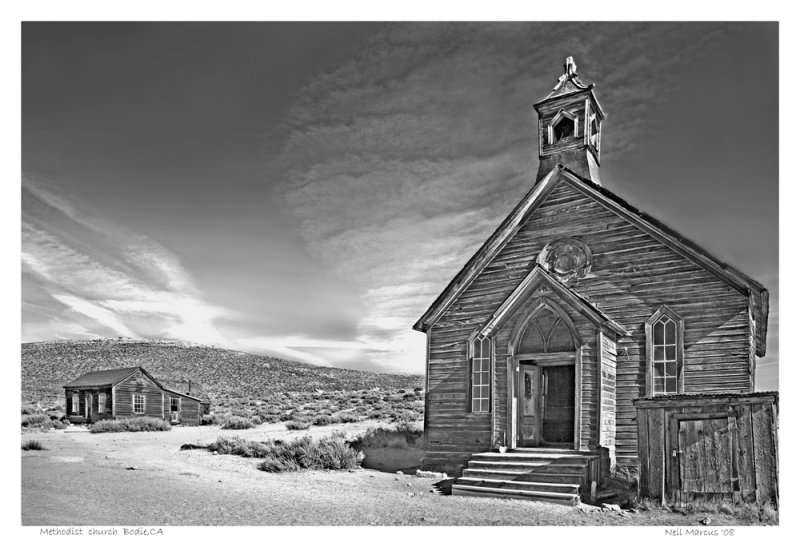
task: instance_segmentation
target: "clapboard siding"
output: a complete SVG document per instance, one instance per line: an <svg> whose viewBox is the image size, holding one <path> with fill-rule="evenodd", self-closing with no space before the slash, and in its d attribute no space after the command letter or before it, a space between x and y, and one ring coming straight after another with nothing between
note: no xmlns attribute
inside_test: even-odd
<svg viewBox="0 0 800 547"><path fill-rule="evenodd" d="M194 399L179 393L166 390L164 392L164 405L163 410L165 419L171 420L171 398L178 398L180 401L180 410L179 423L185 425L200 425L200 417L201 415L200 402Z"/></svg>
<svg viewBox="0 0 800 547"><path fill-rule="evenodd" d="M163 405L163 390L139 370L125 380L119 383L114 387L115 393L115 417L120 418L138 416L146 416L164 418ZM145 395L145 410L144 414L135 414L133 410L133 397L135 393L140 393Z"/></svg>
<svg viewBox="0 0 800 547"><path fill-rule="evenodd" d="M628 330L631 336L615 340L611 334L608 342L616 342L613 352L609 344L598 358L598 330L584 318L574 320L583 340L580 447L595 447L599 441L614 438L618 464L632 464L637 462L636 414L631 401L645 395L645 321L664 303L684 319L684 392L746 392L752 388L752 369L755 358L754 321L748 314L748 297L584 193L562 180L522 223L516 233L429 328L428 399L427 422L431 455L426 461L440 461L448 451L435 449L436 441L449 443L456 461L478 444L492 445L491 430L505 430L508 416L507 338L502 340L503 332L496 333L491 415L474 415L467 412L468 366L466 341L493 313L530 271L541 249L556 239L571 237L581 238L592 251L592 269L587 276L570 284L571 288ZM600 385L605 391L605 410L610 408L613 382L615 419L602 415ZM449 426L444 429L436 424L447 407ZM463 395L461 411L452 407L460 391ZM576 314L567 304L563 306L566 312ZM453 394L453 398L443 399L442 394ZM605 428L601 435L600 422Z"/></svg>

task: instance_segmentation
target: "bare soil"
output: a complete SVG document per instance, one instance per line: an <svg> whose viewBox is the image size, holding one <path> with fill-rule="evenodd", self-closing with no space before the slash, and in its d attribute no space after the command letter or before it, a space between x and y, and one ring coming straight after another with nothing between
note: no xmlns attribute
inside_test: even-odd
<svg viewBox="0 0 800 547"><path fill-rule="evenodd" d="M208 444L221 435L238 435L247 439L286 438L305 435L324 436L338 430L353 434L375 425L374 421L318 427L303 432L287 431L282 424L265 424L252 430L224 431L217 426L176 428L167 432L91 434L86 430L72 426L66 430L23 434L23 441L36 438L47 450L22 452L22 524L35 526L52 525L113 525L118 526L223 525L508 525L512 526L555 525L699 526L704 514L683 515L665 510L630 513L610 512L527 501L443 496L434 485L437 480L368 469L350 471L308 471L273 474L256 469L259 460L213 454L205 450L179 450L182 444ZM710 516L712 526L747 525L728 515L714 514Z"/></svg>

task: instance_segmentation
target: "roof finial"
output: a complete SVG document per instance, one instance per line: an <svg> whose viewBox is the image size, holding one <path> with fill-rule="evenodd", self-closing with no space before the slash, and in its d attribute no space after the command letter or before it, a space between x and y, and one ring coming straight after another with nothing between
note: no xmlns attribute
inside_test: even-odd
<svg viewBox="0 0 800 547"><path fill-rule="evenodd" d="M571 76L577 73L577 67L572 56L567 56L565 64L565 75Z"/></svg>

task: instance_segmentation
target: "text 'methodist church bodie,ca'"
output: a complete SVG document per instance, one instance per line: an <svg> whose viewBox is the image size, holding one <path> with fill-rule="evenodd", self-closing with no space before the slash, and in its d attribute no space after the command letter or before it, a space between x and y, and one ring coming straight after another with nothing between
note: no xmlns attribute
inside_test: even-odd
<svg viewBox="0 0 800 547"><path fill-rule="evenodd" d="M599 167L604 113L590 85L581 82L571 57L553 92L533 106L538 114L539 171L534 186L413 326L427 335L427 348L424 468L460 472L473 454L504 444L511 448L532 447L603 454L604 466L637 464L637 427L633 399L665 394L700 393L743 393L753 391L756 357L764 356L769 297L763 286L735 268L728 266L662 223L635 208L602 186Z"/></svg>

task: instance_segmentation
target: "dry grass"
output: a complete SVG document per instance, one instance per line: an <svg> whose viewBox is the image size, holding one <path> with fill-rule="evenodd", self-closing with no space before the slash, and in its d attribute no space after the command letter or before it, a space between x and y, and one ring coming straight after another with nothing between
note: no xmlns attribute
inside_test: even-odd
<svg viewBox="0 0 800 547"><path fill-rule="evenodd" d="M21 449L25 451L29 451L33 450L36 451L45 450L44 446L40 442L36 440L28 440L21 445Z"/></svg>

